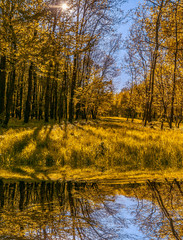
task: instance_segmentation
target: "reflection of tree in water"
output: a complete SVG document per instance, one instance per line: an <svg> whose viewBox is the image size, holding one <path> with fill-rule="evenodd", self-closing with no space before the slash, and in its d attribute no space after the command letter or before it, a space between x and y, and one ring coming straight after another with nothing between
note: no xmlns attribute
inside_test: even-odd
<svg viewBox="0 0 183 240"><path fill-rule="evenodd" d="M114 239L111 231L100 225L101 219L107 216L105 215L108 214L113 215L113 210L107 205L115 199L110 194L109 189L100 189L96 183L81 183L66 181L68 182L27 182L21 181L17 183L7 183L0 180L0 239L65 239L63 240L72 239Z"/></svg>
<svg viewBox="0 0 183 240"><path fill-rule="evenodd" d="M136 220L142 231L148 235L150 239L175 239L179 240L183 239L183 183L176 180L170 182L166 179L165 183L160 183L153 181L147 181L147 184L138 185L138 184L131 185L124 188L129 195L134 196L138 199L138 205L136 211Z"/></svg>
<svg viewBox="0 0 183 240"><path fill-rule="evenodd" d="M177 239L179 240L183 238L183 183L176 180L170 182L167 179L164 183L160 183L153 181L149 181L145 184L111 185L98 185L97 183L77 182L66 181L60 182L26 182L22 181L18 182L9 182L0 180L0 239L22 240L31 239L38 239L42 240L55 239L73 240L102 239L115 239L114 230L109 224L105 224L105 219L110 220L106 217L112 215L112 221L118 220L118 224L113 226L123 228L125 223L115 217L116 213L113 207L120 209L116 204L112 207L116 190L122 191L123 195L136 197L138 204L135 213L135 221L149 239ZM100 224L102 221L104 225L110 226L110 229Z"/></svg>

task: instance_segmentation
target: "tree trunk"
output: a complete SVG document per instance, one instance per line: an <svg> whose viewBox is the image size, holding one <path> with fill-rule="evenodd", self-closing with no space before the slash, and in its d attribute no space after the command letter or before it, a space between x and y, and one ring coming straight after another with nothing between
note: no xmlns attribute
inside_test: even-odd
<svg viewBox="0 0 183 240"><path fill-rule="evenodd" d="M57 94L58 96L57 91L58 85L57 80L55 80L54 93L55 100L54 111L54 117L56 121L57 119L57 107L58 103L57 96L58 98Z"/></svg>
<svg viewBox="0 0 183 240"><path fill-rule="evenodd" d="M46 85L45 100L45 122L48 122L49 121L49 117L50 101L50 72L52 68L52 64L50 63L49 71L47 76Z"/></svg>
<svg viewBox="0 0 183 240"><path fill-rule="evenodd" d="M159 11L156 22L155 37L155 46L152 58L152 60L150 72L150 81L149 85L150 93L150 99L149 101L147 114L145 122L151 122L152 114L152 107L154 96L154 89L155 73L157 60L158 56L159 46L160 46L159 39L159 31L161 20L162 10L164 2L164 0L161 0L161 3L159 7Z"/></svg>
<svg viewBox="0 0 183 240"><path fill-rule="evenodd" d="M6 57L4 56L1 57L0 66L0 114L2 114L4 110L5 100L5 93L6 77Z"/></svg>
<svg viewBox="0 0 183 240"><path fill-rule="evenodd" d="M13 96L15 83L16 74L15 70L15 66L13 66L13 70L10 75L10 79L7 90L6 99L6 114L4 122L4 124L6 127L8 123L10 118L10 112L12 105Z"/></svg>
<svg viewBox="0 0 183 240"><path fill-rule="evenodd" d="M59 106L59 122L60 122L62 118L63 120L63 109L64 111L63 106L63 98L62 93L63 89L62 87L60 93Z"/></svg>
<svg viewBox="0 0 183 240"><path fill-rule="evenodd" d="M31 64L29 68L29 72L28 83L28 93L27 97L25 110L24 115L24 122L27 123L28 123L30 114L31 106L31 100L32 90L32 86L33 70L33 64L31 61Z"/></svg>
<svg viewBox="0 0 183 240"><path fill-rule="evenodd" d="M33 74L34 83L33 94L32 109L31 119L36 118L37 120L37 77L35 71Z"/></svg>
<svg viewBox="0 0 183 240"><path fill-rule="evenodd" d="M176 87L176 83L177 67L177 62L178 46L178 40L177 25L177 7L176 5L175 14L175 22L176 20L175 27L175 33L176 47L174 55L175 55L174 58L174 65L173 80L172 92L171 103L170 121L169 125L171 129L172 127L173 120L174 110L174 103L175 95Z"/></svg>
<svg viewBox="0 0 183 240"><path fill-rule="evenodd" d="M15 94L13 94L12 105L11 110L11 114L12 118L14 118L15 112L15 108L16 104L14 103L16 103L16 99Z"/></svg>
<svg viewBox="0 0 183 240"><path fill-rule="evenodd" d="M74 92L76 84L77 72L77 56L75 53L74 57L73 70L73 74L72 79L71 88L69 107L69 122L73 123L72 122L74 117Z"/></svg>
<svg viewBox="0 0 183 240"><path fill-rule="evenodd" d="M39 86L39 111L37 112L39 112L38 116L38 120L44 119L43 118L43 108L42 110L43 106L43 102L44 92L41 86Z"/></svg>
<svg viewBox="0 0 183 240"><path fill-rule="evenodd" d="M20 95L19 90L20 83L18 81L18 86L16 96L16 104L15 117L18 118L19 116L19 93Z"/></svg>
<svg viewBox="0 0 183 240"><path fill-rule="evenodd" d="M19 108L20 106L19 113L19 119L21 119L22 115L22 109L23 95L23 77L22 75L22 80L20 86L20 104Z"/></svg>
<svg viewBox="0 0 183 240"><path fill-rule="evenodd" d="M67 77L68 65L66 61L65 62L65 66L64 77L63 81L64 83L64 87L63 91L64 95L64 116L66 121L68 117L67 114L67 108L68 108L67 104L68 106L67 101Z"/></svg>
<svg viewBox="0 0 183 240"><path fill-rule="evenodd" d="M97 115L96 111L92 109L91 111L92 117L92 119L96 119Z"/></svg>
<svg viewBox="0 0 183 240"><path fill-rule="evenodd" d="M50 98L50 119L53 119L54 117L54 107L55 103L54 92L54 80L51 85Z"/></svg>

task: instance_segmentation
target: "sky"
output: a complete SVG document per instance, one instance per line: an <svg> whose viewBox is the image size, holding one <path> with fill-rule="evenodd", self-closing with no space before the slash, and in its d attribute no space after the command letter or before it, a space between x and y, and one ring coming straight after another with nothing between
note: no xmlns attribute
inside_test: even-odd
<svg viewBox="0 0 183 240"><path fill-rule="evenodd" d="M127 82L129 78L129 77L122 69L120 76L115 79L114 82L115 92L120 92L123 87L125 87L125 85ZM136 8L140 2L144 1L142 0L127 0L127 2L123 4L123 9L125 12L126 13L131 9ZM132 23L133 22L129 21L126 23L122 23L119 29L119 32L122 33L122 36L124 40L128 35L128 32L130 27ZM125 50L120 50L118 53L118 58L119 64L121 63L125 54Z"/></svg>

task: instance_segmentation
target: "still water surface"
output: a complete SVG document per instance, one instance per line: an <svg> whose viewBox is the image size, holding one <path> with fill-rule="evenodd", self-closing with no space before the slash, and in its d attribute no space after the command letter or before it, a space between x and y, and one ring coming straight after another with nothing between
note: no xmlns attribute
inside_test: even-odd
<svg viewBox="0 0 183 240"><path fill-rule="evenodd" d="M108 184L93 182L76 182L68 181L48 182L44 181L40 182L26 182L22 181L16 182L11 182L4 180L0 180L0 239L22 240L31 239L49 240L54 239L68 240L107 239L119 240L136 239L143 240L158 239L183 239L183 183L176 180L170 181L166 180L162 183L152 181L148 181L142 184Z"/></svg>

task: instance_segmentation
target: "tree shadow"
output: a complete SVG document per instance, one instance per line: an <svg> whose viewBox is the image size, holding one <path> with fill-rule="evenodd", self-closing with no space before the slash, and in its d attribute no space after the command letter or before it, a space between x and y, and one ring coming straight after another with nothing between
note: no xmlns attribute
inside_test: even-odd
<svg viewBox="0 0 183 240"><path fill-rule="evenodd" d="M36 127L33 133L29 135L26 135L20 139L21 140L15 142L11 148L14 156L15 154L15 156L20 153L21 153L30 142L32 138L33 139L36 140L38 135L39 135L39 133L42 128L41 125L40 127Z"/></svg>
<svg viewBox="0 0 183 240"><path fill-rule="evenodd" d="M13 161L10 167L11 171L14 173L19 173L24 176L27 175L33 179L39 179L35 176L39 173L42 173L45 178L49 180L49 177L48 177L46 172L42 170L37 168L38 164L38 162L40 162L43 160L38 158L39 156L41 157L40 153L45 146L48 147L49 143L49 136L53 128L53 125L51 125L48 131L48 126L45 127L45 132L47 131L46 135L42 141L39 137L39 134L42 129L42 126L36 127L33 133L27 136L27 135L23 137L20 141L15 142L11 148ZM21 154L24 149L28 146L31 141L32 139L35 143L36 148L31 153L27 159L23 159L19 154ZM27 171L20 168L26 166L30 166L33 170L34 168L35 173L31 173ZM44 167L44 164L42 164L42 167Z"/></svg>
<svg viewBox="0 0 183 240"><path fill-rule="evenodd" d="M44 132L46 133L46 137L45 135L44 140L38 138L39 132L41 130L37 129L36 129L33 135L33 138L36 143L36 147L35 149L29 157L30 163L30 165L36 166L34 165L40 165L37 163L41 162L41 164L44 168L44 165L46 164L46 166L52 166L53 162L53 159L48 155L46 159L46 163L43 164L43 159L40 159L36 157L39 156L43 149L46 148L48 149L49 148L50 140L50 134L53 128L53 124L49 126L48 125L46 126L45 127ZM49 130L48 131L48 126L49 128ZM47 130L47 134L46 132ZM32 161L32 165L31 163Z"/></svg>
<svg viewBox="0 0 183 240"><path fill-rule="evenodd" d="M31 178L32 179L39 180L39 178L37 178L36 174L32 173L30 173L26 171L19 167L14 167L11 169L12 173L17 173L22 175L23 176L27 176Z"/></svg>

